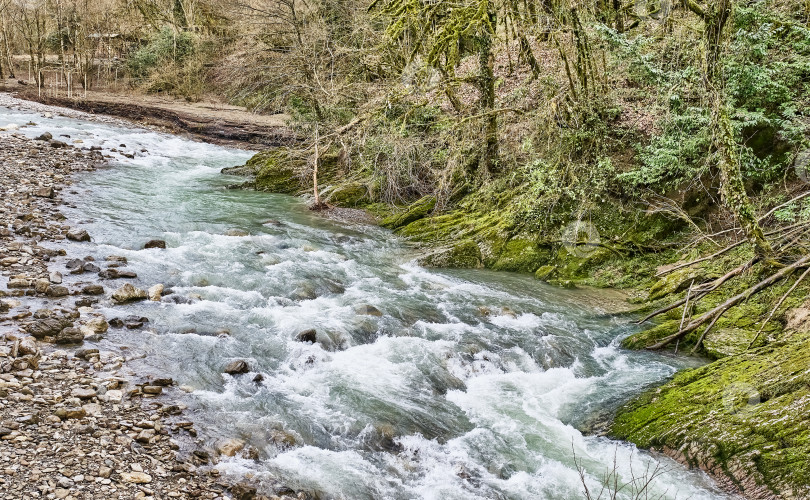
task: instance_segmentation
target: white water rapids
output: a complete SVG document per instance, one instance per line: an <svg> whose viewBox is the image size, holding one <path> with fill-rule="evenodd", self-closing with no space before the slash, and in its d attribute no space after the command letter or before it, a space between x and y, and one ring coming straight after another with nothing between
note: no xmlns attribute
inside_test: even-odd
<svg viewBox="0 0 810 500"><path fill-rule="evenodd" d="M70 257L124 255L139 276L136 285L145 288L161 282L190 303L159 302L117 307L104 300L99 306L108 318L137 314L150 318L149 331L111 330L100 348L126 345L137 371L163 374L196 390L184 397L208 442L238 437L259 451L259 459L227 458L218 465L225 474L249 473L327 498L364 499L584 499L574 457L582 461L589 490L599 492L601 476L616 463L622 482L659 464L667 470L654 481L649 498L707 499L726 498L704 475L626 444L580 432L602 423L624 402L683 367L683 361L651 353L623 351L617 343L632 330L627 321L608 317L594 305L593 293L548 287L528 276L482 271L427 270L415 265L410 249L384 229L333 223L308 212L301 200L286 196L224 189L241 179L220 175L220 168L243 163L251 154L133 127L59 116L48 118L21 101L15 109L0 107L0 125L36 123L18 130L31 138L45 132L79 147L99 146L115 157L110 166L77 178L76 184L65 189L69 222L89 230L94 242L68 245ZM222 366L235 359L247 359L252 373L238 376L223 375ZM168 249L141 250L145 241L157 238L168 241ZM314 327L319 342L299 343L295 335ZM374 306L382 316L358 314L358 306ZM248 236L226 236L231 228L249 232ZM135 154L134 160L109 151L113 149ZM618 498L630 498L628 488Z"/></svg>

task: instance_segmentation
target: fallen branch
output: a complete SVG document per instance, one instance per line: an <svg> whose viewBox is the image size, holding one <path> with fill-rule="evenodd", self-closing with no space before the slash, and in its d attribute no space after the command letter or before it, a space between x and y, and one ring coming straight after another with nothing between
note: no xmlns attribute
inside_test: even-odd
<svg viewBox="0 0 810 500"><path fill-rule="evenodd" d="M748 345L747 349L750 349L758 339L765 327L776 312L782 304L793 291L803 280L810 272L810 266L797 280L791 287L780 299L772 310L767 318L758 331L754 339Z"/></svg>
<svg viewBox="0 0 810 500"><path fill-rule="evenodd" d="M730 279L740 274L753 265L760 259L755 258L745 263L730 271L726 274L709 283L707 288L702 288L702 284L693 290L697 292L694 297L694 302L697 302L710 293L714 291ZM654 317L674 309L687 302L691 293L692 289L690 284L690 292L687 297L676 302L670 305L651 313L644 318L635 323L640 324Z"/></svg>
<svg viewBox="0 0 810 500"><path fill-rule="evenodd" d="M707 322L711 321L709 328L729 309L776 282L784 278L798 268L805 267L810 261L810 255L806 255L801 258L792 264L782 268L777 272L741 293L727 300L713 309L699 316L690 322L676 333L666 337L659 342L647 348L653 350L661 349L670 343L683 337L701 326Z"/></svg>

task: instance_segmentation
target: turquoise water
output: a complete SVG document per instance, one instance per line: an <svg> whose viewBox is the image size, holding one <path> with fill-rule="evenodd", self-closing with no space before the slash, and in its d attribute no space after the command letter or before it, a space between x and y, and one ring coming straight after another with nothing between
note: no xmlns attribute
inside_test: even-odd
<svg viewBox="0 0 810 500"><path fill-rule="evenodd" d="M129 346L135 376L160 372L195 390L183 397L207 442L239 437L259 451L259 459L227 458L218 465L225 474L249 473L327 498L366 499L583 499L581 481L573 457L581 461L590 490L598 490L600 478L615 460L623 481L659 464L666 471L654 481L651 498L724 498L704 475L622 443L580 432L597 427L632 396L672 375L683 362L661 355L620 350L617 342L631 331L628 321L603 314L593 293L550 288L528 276L482 271L427 270L413 263L414 251L384 229L331 222L309 212L299 198L224 189L239 179L221 175L219 169L244 162L251 154L135 128L0 108L0 123L37 123L19 131L33 137L47 130L63 140L137 153L133 160L114 153L112 165L81 177L65 196L74 207L63 210L70 220L91 232L93 244L70 244L72 256L124 255L138 275L137 286L164 284L189 303L159 302L115 307L106 299L99 306L108 318L136 314L151 318L148 331L111 330L101 347ZM252 373L235 377L221 373L225 364L235 359L247 359ZM317 332L316 344L298 342L295 335L313 327ZM147 239L166 239L168 249L140 250ZM374 306L382 315L357 314L364 306ZM248 232L247 236L227 236L234 229Z"/></svg>

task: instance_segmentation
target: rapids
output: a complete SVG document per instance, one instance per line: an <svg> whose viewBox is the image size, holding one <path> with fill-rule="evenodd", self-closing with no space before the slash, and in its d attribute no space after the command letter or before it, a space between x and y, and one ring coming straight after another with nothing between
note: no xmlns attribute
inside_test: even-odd
<svg viewBox="0 0 810 500"><path fill-rule="evenodd" d="M68 221L90 231L93 244L69 244L70 257L124 255L143 289L160 282L189 303L147 302L121 307L104 300L99 306L108 318L137 314L150 318L149 331L111 330L100 346L108 350L126 346L134 376L152 373L170 376L194 392L175 394L190 408L207 442L239 437L259 452L259 459L226 458L217 465L224 474L249 474L328 498L363 499L584 499L575 459L582 465L589 490L599 492L601 477L615 466L623 483L656 467L664 469L653 482L650 498L726 498L706 476L667 459L597 435L616 407L685 366L685 361L656 354L621 350L618 341L633 330L628 319L613 318L600 309L598 292L554 289L528 276L495 272L424 269L413 263L414 250L382 228L332 222L307 211L301 198L225 189L239 179L219 174L221 168L242 163L252 154L116 123L55 115L52 119L23 104L13 109L0 107L0 122L25 125L19 132L32 137L48 131L57 139L83 147L98 146L114 157L110 166L80 177L64 191ZM247 359L252 373L236 376L222 374L223 365L237 359ZM300 343L295 336L307 328L317 330L317 343ZM141 250L145 241L157 238L166 240L169 248ZM365 305L378 309L382 315L357 314ZM632 498L628 487L618 498ZM135 155L131 160L112 149Z"/></svg>

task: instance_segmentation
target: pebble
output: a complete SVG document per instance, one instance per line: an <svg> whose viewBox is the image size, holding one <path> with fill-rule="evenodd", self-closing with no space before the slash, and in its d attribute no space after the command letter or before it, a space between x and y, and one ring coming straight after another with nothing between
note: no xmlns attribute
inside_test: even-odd
<svg viewBox="0 0 810 500"><path fill-rule="evenodd" d="M67 251L59 246L65 239L84 243L92 239L88 231L68 225L59 210L61 196L73 173L94 170L103 160L101 151L79 150L44 133L39 141L0 131L0 272L4 285L0 292L0 403L0 498L52 498L89 499L128 498L196 498L209 499L244 498L242 492L257 492L254 486L235 485L210 470L217 459L203 450L208 447L191 424L173 425L169 419L183 413L183 406L172 400L171 378L153 378L139 389L120 374L127 370L123 352L111 347L79 346L85 339L105 333L112 323L92 308L96 300L72 296L79 292L102 297L105 288L89 279L77 284L74 280L104 272L92 259L74 258L66 261ZM22 101L0 94L0 106L19 106ZM126 265L126 257L108 256L106 265ZM26 103L26 109L41 109L47 118L53 116L48 107ZM130 285L124 291L146 299L147 293ZM88 115L76 115L86 119L110 120ZM123 277L134 278L136 273L124 270ZM132 422L149 423L150 427L137 427ZM65 271L81 276L64 278Z"/></svg>

